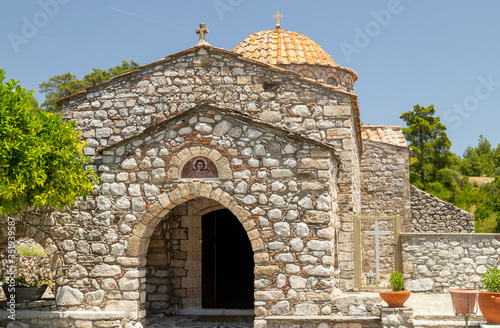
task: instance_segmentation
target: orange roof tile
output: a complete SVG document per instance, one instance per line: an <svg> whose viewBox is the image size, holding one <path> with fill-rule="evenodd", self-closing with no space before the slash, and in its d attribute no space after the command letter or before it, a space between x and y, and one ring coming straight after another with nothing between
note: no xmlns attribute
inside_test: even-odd
<svg viewBox="0 0 500 328"><path fill-rule="evenodd" d="M408 147L400 126L366 125L362 125L361 128L362 138L367 140L380 142L396 146L403 147Z"/></svg>
<svg viewBox="0 0 500 328"><path fill-rule="evenodd" d="M269 64L304 64L302 63L329 65L335 66L336 64L328 53L327 53L316 43L304 35L295 32L279 29L281 30L267 30L252 34L247 37L237 46L232 51L241 54L247 58L257 60Z"/></svg>

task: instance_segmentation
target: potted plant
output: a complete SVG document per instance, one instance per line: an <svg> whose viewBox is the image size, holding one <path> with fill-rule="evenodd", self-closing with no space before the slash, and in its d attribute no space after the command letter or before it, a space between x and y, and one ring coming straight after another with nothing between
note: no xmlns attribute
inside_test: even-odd
<svg viewBox="0 0 500 328"><path fill-rule="evenodd" d="M47 278L43 277L39 274L35 278L30 281L27 280L25 276L22 273L20 276L15 278L9 279L4 279L4 282L2 286L5 295L8 301L13 299L17 302L21 302L39 300L43 295L48 287L52 285L52 281L48 280Z"/></svg>
<svg viewBox="0 0 500 328"><path fill-rule="evenodd" d="M500 269L496 268L489 268L486 272L482 274L482 283L487 291L482 291L479 293L478 300L479 307L483 316L489 324L500 324Z"/></svg>
<svg viewBox="0 0 500 328"><path fill-rule="evenodd" d="M402 273L398 271L393 271L390 276L390 283L393 291L384 291L379 293L381 298L387 303L389 307L403 307L405 302L409 297L411 292L408 290L403 290L404 285L404 281Z"/></svg>
<svg viewBox="0 0 500 328"><path fill-rule="evenodd" d="M449 292L451 295L453 307L456 314L467 315L476 313L477 309L476 304L479 291L475 289L462 289L458 288L456 289L450 289Z"/></svg>
<svg viewBox="0 0 500 328"><path fill-rule="evenodd" d="M40 262L35 261L30 265L21 260L24 258L35 259L48 256L47 255L41 246L29 240L20 240L18 245L16 245L16 255L15 259L17 271L13 274L8 276L0 275L0 282L3 282L2 287L7 300L15 299L15 302L31 301L41 299L48 286L52 286L52 281L42 273L43 269L36 265Z"/></svg>

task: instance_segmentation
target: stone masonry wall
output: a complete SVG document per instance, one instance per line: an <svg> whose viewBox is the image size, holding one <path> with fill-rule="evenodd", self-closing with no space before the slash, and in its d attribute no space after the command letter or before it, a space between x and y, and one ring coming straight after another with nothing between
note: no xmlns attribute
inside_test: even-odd
<svg viewBox="0 0 500 328"><path fill-rule="evenodd" d="M255 310L258 318L274 315L328 315L332 313L331 300L333 288L353 289L352 241L352 212L360 210L359 171L359 125L355 96L303 78L295 73L245 59L231 52L210 47L196 47L171 56L72 96L62 103L65 117L76 121L88 146L84 152L92 157L101 178L92 195L69 209L35 215L25 232L59 257L56 299L57 309L65 311L82 310L99 312L104 316L114 313L126 319L125 328L141 327L146 313L148 277L147 257L149 242L157 237L153 234L159 222L175 208L195 198L207 198L230 210L242 224L252 245L255 264ZM219 179L178 179L183 164L197 156L205 156L216 164L220 175ZM216 106L197 106L203 100L210 100ZM184 289L176 286L174 276L172 291Z"/></svg>
<svg viewBox="0 0 500 328"><path fill-rule="evenodd" d="M409 151L407 147L400 147L364 139L363 144L363 151L360 164L361 180L361 210L359 215L363 217L374 217L401 216L401 230L410 232L410 203L409 199L410 189L408 165ZM376 272L375 261L375 237L367 236L363 232L374 230L374 220L361 220L362 237L362 272L363 278L369 271ZM388 284L388 276L394 269L394 239L387 236L381 238L379 247L381 280L383 284ZM381 231L393 231L392 221L378 220Z"/></svg>
<svg viewBox="0 0 500 328"><path fill-rule="evenodd" d="M234 53L211 48L200 48L196 50L187 50L183 52L96 86L88 91L76 95L63 102L63 112L66 118L75 120L83 133L83 138L89 142L86 153L92 156L99 147L110 145L140 132L147 128L196 106L200 101L209 99L222 108L238 110L278 126L286 128L315 140L328 142L336 147L340 152L345 149L350 151L353 144L343 147L342 139L350 139L351 130L356 127L352 124L352 100L351 95L339 92L332 88L301 79L297 74L278 69L271 66L244 59Z"/></svg>
<svg viewBox="0 0 500 328"><path fill-rule="evenodd" d="M300 74L305 77L337 87L342 90L353 92L354 86L354 82L357 78L357 74L353 70L338 66L334 67L302 64L279 64L276 66L286 69L291 70Z"/></svg>
<svg viewBox="0 0 500 328"><path fill-rule="evenodd" d="M356 97L330 87L301 78L298 74L246 59L229 51L210 47L196 47L171 56L96 86L90 90L73 96L62 103L64 116L76 121L89 145L85 152L94 157L98 148L112 144L141 132L145 129L196 106L201 100L212 99L217 106L242 112L274 125L286 128L313 140L322 141L333 146L341 163L338 174L338 222L339 234L336 242L340 251L336 262L341 274L338 287L344 290L353 289L354 273L351 256L353 243L352 224L353 210L359 207L359 142L359 120L355 114Z"/></svg>
<svg viewBox="0 0 500 328"><path fill-rule="evenodd" d="M434 233L470 233L474 232L474 216L471 214L453 205L423 191L412 185L411 189L411 232Z"/></svg>
<svg viewBox="0 0 500 328"><path fill-rule="evenodd" d="M338 267L340 271L340 281L339 288L345 291L350 291L354 289L354 262L353 258L354 250L354 233L353 213L359 213L361 209L361 197L360 158L360 152L359 148L355 146L358 140L358 136L353 129L349 137L342 140L343 147L351 150L350 157L352 161L345 158L341 160L341 165L339 171L339 181L347 181L349 174L351 179L352 183L339 183L339 206L336 225L335 225L337 234L336 245L338 256ZM354 118L350 123L354 126Z"/></svg>
<svg viewBox="0 0 500 328"><path fill-rule="evenodd" d="M56 304L58 310L85 310L105 313L120 312L127 317L127 327L137 327L146 315L146 304L153 301L146 291L156 286L147 283L156 273L150 273L147 261L149 244L152 240L150 255L159 253L151 249L160 247L155 230L163 218L170 213L176 215L175 208L195 198L207 198L232 212L243 225L254 251L256 289L255 294L256 314L261 318L270 315L327 315L331 313L331 295L340 278L334 274L333 231L334 214L338 207L337 191L338 163L334 149L328 145L306 139L295 133L278 129L258 119L205 104L172 119L133 138L104 149L102 158L95 160L100 177L99 185L91 196L70 209L49 213L38 221L50 223L38 230L33 226L36 241L47 236L36 237L37 231L42 231L52 238L63 261L62 275L57 280ZM184 163L197 156L205 156L216 164L219 174L219 179L180 179L179 175ZM180 296L182 287L172 279L174 296ZM179 267L178 274L190 275ZM171 293L167 286L166 295Z"/></svg>
<svg viewBox="0 0 500 328"><path fill-rule="evenodd" d="M332 274L331 211L335 204L329 192L335 178L330 176L330 170L335 164L328 149L298 138L291 139L278 131L270 131L255 123L244 122L244 117L231 115L208 106L203 106L154 130L122 144L104 149L102 183L102 194L97 201L97 207L102 211L114 210L116 215L121 211L123 216L129 211L140 211L146 209L151 199L163 192L167 193L185 180L179 179L180 166L194 155L208 155L216 164L221 175L220 179L207 181L215 188L221 188L234 195L236 201L249 213L253 228L247 232L254 249L256 260L255 278L256 286L262 286L255 293L257 315L280 315L294 313L298 315L326 313L333 285ZM214 145L218 154L206 147L207 143ZM139 192L144 193L147 200L135 195ZM257 238L260 234L264 245L260 246ZM131 183L120 182L121 178Z"/></svg>
<svg viewBox="0 0 500 328"><path fill-rule="evenodd" d="M481 276L488 268L496 267L500 269L500 234L450 234L432 233L426 234L410 233L401 235L402 247L403 270L405 281L405 288L417 292L445 293L452 288L473 288L482 289Z"/></svg>
<svg viewBox="0 0 500 328"><path fill-rule="evenodd" d="M177 313L179 300L174 296L173 283L173 267L169 265L173 256L172 241L172 229L180 224L179 216L179 212L186 209L184 204L178 206L161 221L157 225L155 230L151 236L146 257L146 298L145 309L152 312Z"/></svg>
<svg viewBox="0 0 500 328"><path fill-rule="evenodd" d="M409 149L367 140L363 140L363 152L361 160L361 181L362 205L361 216L391 216L400 215L402 219L401 226L403 232L411 232L410 205L409 160Z"/></svg>

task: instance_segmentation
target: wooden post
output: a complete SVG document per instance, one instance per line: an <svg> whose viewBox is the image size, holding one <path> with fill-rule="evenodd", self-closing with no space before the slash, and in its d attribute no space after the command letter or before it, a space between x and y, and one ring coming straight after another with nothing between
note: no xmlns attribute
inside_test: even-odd
<svg viewBox="0 0 500 328"><path fill-rule="evenodd" d="M17 272L16 277L19 278L20 274L20 255L18 254L16 254L16 263L17 261L16 270Z"/></svg>

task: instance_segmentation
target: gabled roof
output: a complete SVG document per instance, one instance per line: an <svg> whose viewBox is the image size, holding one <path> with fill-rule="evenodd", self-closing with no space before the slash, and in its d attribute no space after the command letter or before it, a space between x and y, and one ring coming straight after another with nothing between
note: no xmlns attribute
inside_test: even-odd
<svg viewBox="0 0 500 328"><path fill-rule="evenodd" d="M358 99L356 94L341 90L336 87L304 77L300 74L292 71L281 68L277 66L261 62L253 59L249 59L240 54L220 48L207 45L203 45L201 46L196 46L176 53L149 64L143 65L134 70L114 77L109 80L97 84L77 93L57 101L57 105L61 105L71 99L81 96L98 88L106 85L114 81L119 80L126 76L130 76L139 72L146 68L167 62L177 57L200 51L202 49L215 52L234 57L241 61L247 62L267 69L272 71L284 73L292 75L298 79L325 89L347 95L351 98L356 132L358 138L357 143L361 152L363 147L362 145L361 128Z"/></svg>
<svg viewBox="0 0 500 328"><path fill-rule="evenodd" d="M102 148L97 151L101 154L105 151L116 148L122 145L147 135L153 134L185 117L190 115L195 112L205 110L208 108L220 112L222 112L235 119L235 120L244 121L253 125L259 125L268 129L275 131L276 133L283 134L291 138L327 149L332 152L334 160L338 163L341 163L335 153L335 149L332 145L319 141L307 138L299 134L285 128L280 127L244 113L232 109L215 106L213 100L203 100L194 107L184 112L174 116L164 121L146 129L139 134L129 137L111 145Z"/></svg>
<svg viewBox="0 0 500 328"><path fill-rule="evenodd" d="M210 51L232 56L240 60L260 66L273 71L291 74L300 79L324 88L357 98L355 94L339 89L337 87L313 80L305 77L298 73L270 64L261 62L254 59L249 59L240 54L222 48L214 47L210 45L203 45L201 46L195 46L167 56L151 63L140 66L136 69L116 76L110 79L89 87L79 92L57 101L57 105L61 105L68 100L90 92L99 87L104 86L112 82L120 79L126 76L132 75L146 68L164 63L181 56L198 51L203 48Z"/></svg>
<svg viewBox="0 0 500 328"><path fill-rule="evenodd" d="M395 146L408 148L405 138L402 132L401 126L395 126L373 125L362 125L361 130L362 138L366 140L379 142Z"/></svg>

